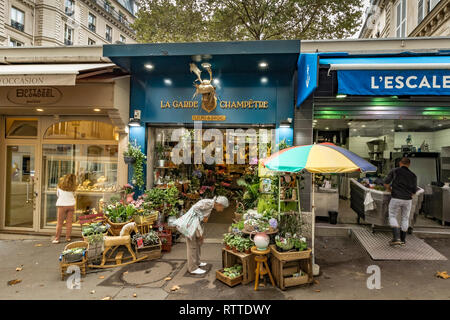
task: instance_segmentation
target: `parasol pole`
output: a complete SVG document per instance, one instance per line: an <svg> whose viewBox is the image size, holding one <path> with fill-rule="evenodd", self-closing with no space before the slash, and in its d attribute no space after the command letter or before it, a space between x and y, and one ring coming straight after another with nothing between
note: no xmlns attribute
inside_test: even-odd
<svg viewBox="0 0 450 320"><path fill-rule="evenodd" d="M319 266L315 264L315 202L314 198L315 186L315 173L312 173L312 211L311 215L312 221L311 225L312 231L312 258L313 274L317 276L319 274L320 268Z"/></svg>

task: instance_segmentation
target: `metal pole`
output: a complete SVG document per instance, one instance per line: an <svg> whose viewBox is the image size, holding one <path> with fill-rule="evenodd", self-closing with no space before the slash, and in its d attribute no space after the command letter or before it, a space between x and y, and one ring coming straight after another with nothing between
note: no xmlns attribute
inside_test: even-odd
<svg viewBox="0 0 450 320"><path fill-rule="evenodd" d="M313 267L315 264L315 203L314 199L315 179L315 175L313 172L312 177L312 210L311 215L312 223L311 221L312 231L312 261Z"/></svg>

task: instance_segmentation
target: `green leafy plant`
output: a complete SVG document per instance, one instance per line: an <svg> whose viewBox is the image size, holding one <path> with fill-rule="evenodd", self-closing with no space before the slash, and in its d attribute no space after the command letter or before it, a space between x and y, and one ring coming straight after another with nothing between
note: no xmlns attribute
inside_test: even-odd
<svg viewBox="0 0 450 320"><path fill-rule="evenodd" d="M242 275L242 269L243 271L242 265L237 264L232 267L226 268L224 268L223 274L227 277L231 279L237 278L238 277Z"/></svg>
<svg viewBox="0 0 450 320"><path fill-rule="evenodd" d="M155 149L157 156L158 160L167 160L165 154L165 149L164 145L160 142L158 142L155 147Z"/></svg>
<svg viewBox="0 0 450 320"><path fill-rule="evenodd" d="M135 159L135 163L131 166L133 166L133 176L132 178L134 182L134 184L138 189L142 189L145 183L144 182L144 166L146 158L146 156L142 151L140 146L135 143L135 144L128 143L128 149L122 154L126 157L131 157Z"/></svg>

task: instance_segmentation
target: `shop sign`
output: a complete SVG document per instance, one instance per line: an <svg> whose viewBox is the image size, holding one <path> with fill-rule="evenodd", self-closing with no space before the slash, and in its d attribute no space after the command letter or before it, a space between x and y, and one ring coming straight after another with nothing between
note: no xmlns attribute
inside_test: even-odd
<svg viewBox="0 0 450 320"><path fill-rule="evenodd" d="M450 70L368 70L343 70L338 72L338 94L364 95L450 95Z"/></svg>
<svg viewBox="0 0 450 320"><path fill-rule="evenodd" d="M46 75L0 75L0 86L46 86L53 85L64 86L68 86L75 85L76 76L72 74L50 74Z"/></svg>
<svg viewBox="0 0 450 320"><path fill-rule="evenodd" d="M23 87L19 88L15 88L8 91L7 95L7 99L11 102L18 105L49 105L57 103L62 98L62 94L60 90L56 88L52 87Z"/></svg>

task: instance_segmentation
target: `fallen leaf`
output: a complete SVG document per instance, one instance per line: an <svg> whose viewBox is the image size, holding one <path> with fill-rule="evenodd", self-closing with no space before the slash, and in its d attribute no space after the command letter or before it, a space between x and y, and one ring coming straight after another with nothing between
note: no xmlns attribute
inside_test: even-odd
<svg viewBox="0 0 450 320"><path fill-rule="evenodd" d="M141 288L141 286L140 285L136 285L136 288Z"/></svg>
<svg viewBox="0 0 450 320"><path fill-rule="evenodd" d="M314 284L318 284L316 285L320 284L319 280L314 280Z"/></svg>
<svg viewBox="0 0 450 320"><path fill-rule="evenodd" d="M13 279L15 280L11 280L6 283L10 286L11 286L19 283L23 281L20 279Z"/></svg>
<svg viewBox="0 0 450 320"><path fill-rule="evenodd" d="M105 297L100 300L111 300L113 299L109 296Z"/></svg>
<svg viewBox="0 0 450 320"><path fill-rule="evenodd" d="M321 292L321 290L320 289L316 289L315 292Z"/></svg>
<svg viewBox="0 0 450 320"><path fill-rule="evenodd" d="M169 290L174 291L176 291L180 289L181 288L177 285L175 285Z"/></svg>
<svg viewBox="0 0 450 320"><path fill-rule="evenodd" d="M93 290L89 292L91 293L89 294L93 294L97 291Z"/></svg>
<svg viewBox="0 0 450 320"><path fill-rule="evenodd" d="M170 277L167 277L163 280L168 281L169 281L173 278Z"/></svg>
<svg viewBox="0 0 450 320"><path fill-rule="evenodd" d="M437 271L436 276L439 278L446 279L450 278L450 275L448 275L447 271L443 271L441 272Z"/></svg>
<svg viewBox="0 0 450 320"><path fill-rule="evenodd" d="M106 277L104 276L99 276L99 279L104 279Z"/></svg>
<svg viewBox="0 0 450 320"><path fill-rule="evenodd" d="M24 269L22 267L18 267L17 266L16 271L21 271Z"/></svg>
<svg viewBox="0 0 450 320"><path fill-rule="evenodd" d="M35 247L42 247L44 245L40 244L35 244Z"/></svg>
<svg viewBox="0 0 450 320"><path fill-rule="evenodd" d="M137 294L135 293L134 292L133 297L137 297Z"/></svg>

